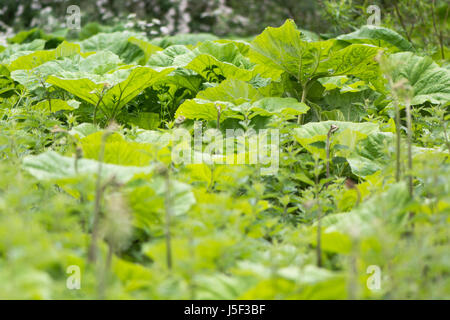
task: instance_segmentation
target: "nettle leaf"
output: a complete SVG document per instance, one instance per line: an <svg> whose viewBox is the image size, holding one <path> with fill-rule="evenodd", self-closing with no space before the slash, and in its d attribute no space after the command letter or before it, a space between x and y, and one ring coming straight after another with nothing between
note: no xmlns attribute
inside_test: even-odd
<svg viewBox="0 0 450 320"><path fill-rule="evenodd" d="M440 67L429 57L421 57L409 52L402 52L390 55L388 59L389 63L393 68L392 73L393 81L396 82L402 79L406 79L413 88L413 96L411 102L412 106L422 104L428 101L435 104L444 104L450 101L450 70Z"/></svg>
<svg viewBox="0 0 450 320"><path fill-rule="evenodd" d="M108 50L114 53L121 58L124 62L128 64L141 61L141 59L145 58L145 53L139 46L128 41L133 37L139 39L143 38L139 34L127 31L122 32L106 33L99 33L87 39L80 42L81 49L84 52Z"/></svg>
<svg viewBox="0 0 450 320"><path fill-rule="evenodd" d="M396 32L390 29L378 26L370 25L366 25L351 33L343 35L337 37L337 39L347 41L353 43L361 43L372 44L381 47L387 48L391 51L414 51L412 44Z"/></svg>
<svg viewBox="0 0 450 320"><path fill-rule="evenodd" d="M79 176L90 175L88 176L96 175L98 171L99 162L91 159L79 159L77 163L78 170L76 170L75 163L75 158L63 156L53 151L48 151L36 156L28 156L24 158L22 167L39 180L50 180L57 181ZM123 166L104 163L102 166L102 179L110 179L114 177L118 182L125 183L132 179L136 174L143 173L151 173L153 168L149 166L143 167Z"/></svg>

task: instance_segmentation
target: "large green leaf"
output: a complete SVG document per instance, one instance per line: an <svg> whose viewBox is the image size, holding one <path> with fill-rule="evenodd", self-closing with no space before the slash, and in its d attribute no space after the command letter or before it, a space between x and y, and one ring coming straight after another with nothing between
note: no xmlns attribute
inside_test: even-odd
<svg viewBox="0 0 450 320"><path fill-rule="evenodd" d="M311 122L304 125L299 128L294 128L294 135L297 141L307 150L311 153L317 155L322 159L326 159L325 141L326 141L328 133L332 125L338 126L338 130L332 135L331 146L336 145L342 146L335 152L335 156L341 156L346 157L356 150L356 146L359 141L365 139L370 135L379 132L378 124L369 122L359 123L339 121L323 121L321 122Z"/></svg>
<svg viewBox="0 0 450 320"><path fill-rule="evenodd" d="M278 114L293 115L298 115L306 113L310 108L304 103L299 102L294 98L267 97L257 101L253 104L250 110L253 111L252 117L256 115L269 116Z"/></svg>
<svg viewBox="0 0 450 320"><path fill-rule="evenodd" d="M154 52L162 51L163 49L159 47L154 45L151 43L141 39L139 39L135 37L131 37L127 40L131 43L138 46L144 53L144 57L139 61L139 64L144 65L146 64L152 54L156 53Z"/></svg>
<svg viewBox="0 0 450 320"><path fill-rule="evenodd" d="M126 141L120 134L116 133L107 138L104 148L104 162L107 163L128 166L148 166L151 161L154 160L157 150L150 144ZM86 137L82 138L80 142L84 157L88 159L98 159L100 150L101 148L103 132L96 132Z"/></svg>
<svg viewBox="0 0 450 320"><path fill-rule="evenodd" d="M396 82L402 79L406 79L413 88L413 96L411 102L412 105L416 105L421 104L427 101L436 104L444 104L450 101L450 70L440 67L429 57L421 57L409 52L403 52L390 55L388 59L390 65L393 67L392 74L394 82Z"/></svg>
<svg viewBox="0 0 450 320"><path fill-rule="evenodd" d="M208 88L206 90L199 92L195 99L186 100L177 110L176 117L183 116L189 119L197 119L212 120L217 119L218 113L217 107L221 107L221 121L225 120L228 117L239 117L235 107L244 103L253 102L263 98L263 95L251 85L243 81L239 80L230 79L223 81L219 86Z"/></svg>
<svg viewBox="0 0 450 320"><path fill-rule="evenodd" d="M81 48L83 52L109 50L117 55L126 63L140 62L145 56L144 51L137 45L128 40L133 37L137 39L143 38L139 34L127 31L122 32L106 33L99 33L87 39L80 42Z"/></svg>
<svg viewBox="0 0 450 320"><path fill-rule="evenodd" d="M347 75L352 75L373 82L378 88L382 88L382 82L378 66L374 58L378 52L380 48L371 45L359 44L355 44L347 46L341 41L337 41L333 39L324 41L310 42L302 40L300 32L292 20L287 20L284 25L278 28L266 28L264 32L252 41L249 56L253 62L286 72L298 81L304 86L318 78L325 77Z"/></svg>
<svg viewBox="0 0 450 320"><path fill-rule="evenodd" d="M301 39L300 32L297 28L293 20L287 20L283 26L276 28L268 27L258 36L251 42L251 48L249 56L252 61L258 64L269 66L275 69L280 69L296 77L298 76L302 57L307 52L307 43Z"/></svg>
<svg viewBox="0 0 450 320"><path fill-rule="evenodd" d="M343 35L337 37L337 39L344 40L353 43L364 43L371 44L375 45L379 47L386 47L393 51L413 51L412 45L398 33L390 29L378 26L370 25L366 25L351 33Z"/></svg>
<svg viewBox="0 0 450 320"><path fill-rule="evenodd" d="M64 41L56 48L52 50L38 50L28 54L20 56L9 64L8 68L10 71L19 70L26 70L35 68L49 61L54 60L60 58L69 57L75 54L80 54L81 50L80 45Z"/></svg>
<svg viewBox="0 0 450 320"><path fill-rule="evenodd" d="M34 176L38 179L45 180L52 180L56 181L74 177L81 175L96 175L98 171L99 162L91 159L79 159L77 164L78 170L76 172L75 162L75 158L63 156L53 151L48 151L37 156L28 156L23 159L23 167ZM144 173L149 173L152 171L152 167L143 167L123 166L104 163L102 167L102 178L105 179L115 178L119 182L124 183L132 179L135 174Z"/></svg>
<svg viewBox="0 0 450 320"><path fill-rule="evenodd" d="M141 66L123 69L119 69L115 71L101 75L82 73L74 73L64 74L65 77L51 76L47 79L47 82L63 89L92 104L96 105L99 100L97 93L101 92L106 84L110 87L103 96L101 103L109 113L121 109L124 105L130 101L146 88L150 86L160 79L170 73L173 69L166 69L160 72L154 70L148 67Z"/></svg>

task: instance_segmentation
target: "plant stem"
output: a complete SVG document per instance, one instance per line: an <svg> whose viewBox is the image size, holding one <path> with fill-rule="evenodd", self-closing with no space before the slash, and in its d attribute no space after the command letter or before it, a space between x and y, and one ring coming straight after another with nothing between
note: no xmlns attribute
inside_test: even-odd
<svg viewBox="0 0 450 320"><path fill-rule="evenodd" d="M413 166L412 159L412 122L410 106L409 102L407 102L406 105L406 112L408 136L408 188L409 194L412 199L413 196L413 187L412 166Z"/></svg>
<svg viewBox="0 0 450 320"><path fill-rule="evenodd" d="M166 250L167 266L170 271L172 268L172 260L171 239L170 226L171 222L172 210L171 196L171 192L170 177L169 170L168 168L164 175L165 177L166 186L165 209L165 230L166 246Z"/></svg>
<svg viewBox="0 0 450 320"><path fill-rule="evenodd" d="M318 267L322 267L322 262L321 243L321 226L322 210L318 194L317 196L318 216L317 235L317 240L316 238L317 243L316 247L317 265Z"/></svg>
<svg viewBox="0 0 450 320"><path fill-rule="evenodd" d="M435 0L433 0L431 3L432 19L434 32L436 37L437 37L440 48L441 56L442 59L445 59L444 47L442 31L439 32L437 28L436 22L435 9Z"/></svg>
<svg viewBox="0 0 450 320"><path fill-rule="evenodd" d="M326 176L328 180L330 177L330 141L331 135L339 128L335 125L331 125L329 130L327 134L326 145Z"/></svg>
<svg viewBox="0 0 450 320"><path fill-rule="evenodd" d="M49 111L52 112L51 103L50 93L49 92L46 86L45 85L45 81L44 81L41 79L40 81L46 93L46 95L49 105Z"/></svg>
<svg viewBox="0 0 450 320"><path fill-rule="evenodd" d="M443 127L443 131L446 145L449 152L450 152L450 144L447 133L446 126L445 115L444 113L443 125L442 123Z"/></svg>
<svg viewBox="0 0 450 320"><path fill-rule="evenodd" d="M93 120L93 124L96 125L96 120L97 110L103 98L103 93L99 98L98 102L97 103L94 108Z"/></svg>
<svg viewBox="0 0 450 320"><path fill-rule="evenodd" d="M398 7L397 0L394 0L394 6L396 13L397 16L404 32L409 42L412 42L408 32L404 23L403 19L401 15Z"/></svg>
<svg viewBox="0 0 450 320"><path fill-rule="evenodd" d="M105 149L106 139L110 132L103 133L99 152L98 167L97 173L96 188L94 209L93 213L94 217L91 242L88 253L88 262L92 263L96 261L97 257L97 241L99 234L99 226L101 205L101 201L103 190L101 183L101 175Z"/></svg>
<svg viewBox="0 0 450 320"><path fill-rule="evenodd" d="M400 116L400 112L397 101L394 102L395 106L395 114L396 134L396 181L399 182L401 177L401 166L400 168L401 160L401 129Z"/></svg>
<svg viewBox="0 0 450 320"><path fill-rule="evenodd" d="M308 89L308 86L306 85L304 86L303 87L301 101L303 103L305 103ZM297 124L303 124L303 114L299 115L298 114Z"/></svg>
<svg viewBox="0 0 450 320"><path fill-rule="evenodd" d="M98 294L99 300L101 300L105 299L105 295L107 283L109 275L109 272L112 260L114 249L112 244L108 242L108 250L104 268L99 277L100 278L98 288Z"/></svg>
<svg viewBox="0 0 450 320"><path fill-rule="evenodd" d="M318 222L317 226L316 245L316 262L318 267L322 267L322 262L321 241L321 226L322 210L319 196L321 189L319 189L319 177L317 171L316 169L315 180L315 197L318 210ZM316 168L318 164L317 161L319 160L316 160Z"/></svg>
<svg viewBox="0 0 450 320"><path fill-rule="evenodd" d="M221 106L216 104L215 106L217 111L217 129L220 130L220 126L221 110Z"/></svg>

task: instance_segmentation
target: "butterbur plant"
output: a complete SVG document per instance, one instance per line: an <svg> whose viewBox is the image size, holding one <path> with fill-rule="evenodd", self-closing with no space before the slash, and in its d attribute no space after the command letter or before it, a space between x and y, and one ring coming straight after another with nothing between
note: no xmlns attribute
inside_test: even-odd
<svg viewBox="0 0 450 320"><path fill-rule="evenodd" d="M48 34L39 29L19 32L0 48L0 290L0 299L199 299L203 300L344 299L449 299L449 213L450 167L448 127L450 94L450 70L439 54L429 55L409 26L404 30L415 46L398 32L382 26L391 16L383 11L381 25L359 26L350 15L344 20L350 34L333 35L339 30L300 30L292 19L263 30L252 38L241 39L208 34L187 34L150 38L117 25L103 26L92 24L82 27L79 42L75 32ZM223 17L201 1L170 2L190 14L201 6L207 21L229 21L235 1L216 1L228 16ZM170 13L173 24L161 31L198 30L193 20L178 24L180 17L169 5L157 14ZM153 18L144 16L149 2L156 8L162 1L132 2L139 9L137 27ZM283 14L297 16L296 1L272 1L283 7ZM106 16L129 3L100 1ZM331 6L344 12L368 12L364 6L353 10L346 0ZM63 272L79 265L82 288L71 288L77 275ZM446 14L436 0L436 23ZM411 19L403 13L405 4L397 3L405 23ZM305 29L308 22L298 19L299 26ZM368 20L363 14L356 21Z"/></svg>

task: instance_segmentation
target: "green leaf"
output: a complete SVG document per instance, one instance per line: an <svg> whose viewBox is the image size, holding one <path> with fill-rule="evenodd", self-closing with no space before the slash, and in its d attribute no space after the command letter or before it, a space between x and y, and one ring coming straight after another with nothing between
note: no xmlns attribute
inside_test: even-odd
<svg viewBox="0 0 450 320"><path fill-rule="evenodd" d="M80 42L81 47L83 52L108 50L120 57L124 62L128 64L140 61L145 57L144 51L138 46L128 40L133 37L138 39L142 38L139 34L127 31L122 32L104 33L99 33L87 39Z"/></svg>
<svg viewBox="0 0 450 320"><path fill-rule="evenodd" d="M144 40L139 39L135 37L131 37L127 40L131 43L138 46L144 53L144 57L139 61L139 64L144 65L146 64L152 54L163 50L163 49L148 42Z"/></svg>
<svg viewBox="0 0 450 320"><path fill-rule="evenodd" d="M67 100L67 101L59 99L51 99L51 112L55 112L63 110L72 110L77 109L80 103L74 100ZM33 109L37 110L41 110L50 111L50 105L48 100L43 100L33 106Z"/></svg>
<svg viewBox="0 0 450 320"><path fill-rule="evenodd" d="M390 55L388 59L389 63L393 68L392 73L393 81L396 82L402 79L406 79L413 88L413 96L411 102L412 106L422 104L428 101L435 104L444 104L450 101L450 70L440 67L429 57L421 57L409 52L402 52Z"/></svg>
<svg viewBox="0 0 450 320"><path fill-rule="evenodd" d="M124 166L135 166L137 167L148 166L152 160L156 157L157 150L150 144L126 141L120 134L115 133L109 136L106 141L104 148L104 162ZM81 139L81 147L83 151L83 156L88 159L98 159L101 147L103 132L96 132Z"/></svg>
<svg viewBox="0 0 450 320"><path fill-rule="evenodd" d="M359 141L368 138L366 137L379 131L378 124L366 122L360 123L337 121L323 121L321 122L311 122L304 125L299 128L294 128L294 135L297 141L307 150L311 153L317 155L322 159L326 159L325 148L319 148L312 144L319 142L325 142L331 125L336 125L339 129L333 134L331 142L333 145L337 144L348 147L345 149L337 150L334 155L346 157L347 156L356 149L356 145Z"/></svg>
<svg viewBox="0 0 450 320"><path fill-rule="evenodd" d="M298 115L306 113L310 108L304 103L299 102L294 98L287 98L271 97L267 97L269 98L264 98L252 104L251 110L253 111L252 117L256 115L269 116L277 114L294 115Z"/></svg>
<svg viewBox="0 0 450 320"><path fill-rule="evenodd" d="M53 151L48 151L36 156L28 156L23 159L23 168L39 180L51 180L56 181L78 176L79 175L87 175L91 176L97 174L99 162L95 160L87 159L78 159L78 174L75 168L75 158L62 156ZM105 179L115 178L118 182L125 183L133 178L135 174L144 173L149 173L152 171L152 167L141 167L123 166L111 164L103 164L102 169L102 178Z"/></svg>
<svg viewBox="0 0 450 320"><path fill-rule="evenodd" d="M156 129L159 127L160 123L160 116L158 113L146 112L140 112L135 116L129 116L128 118L129 124L137 125L138 126L143 129L149 130Z"/></svg>
<svg viewBox="0 0 450 320"><path fill-rule="evenodd" d="M55 76L50 76L47 80L47 82L63 89L92 104L96 105L99 99L96 93L102 92L105 83L111 87L103 95L102 103L105 107L107 112L114 112L120 109L146 88L152 85L172 71L172 69L168 69L158 72L148 67L142 66L125 69L120 69L102 76L86 74L87 73L65 73L66 78ZM84 65L87 69L89 64Z"/></svg>
<svg viewBox="0 0 450 320"><path fill-rule="evenodd" d="M258 36L251 42L251 47L249 55L251 61L261 65L269 66L274 69L280 69L296 77L298 76L300 67L300 62L307 49L307 43L301 39L300 31L297 28L293 20L288 19L281 27L277 28L268 27Z"/></svg>
<svg viewBox="0 0 450 320"><path fill-rule="evenodd" d="M390 29L378 26L370 25L366 25L351 33L343 35L337 37L337 39L347 41L353 43L364 43L376 45L376 46L388 48L392 51L414 51L413 46L405 39L401 35L394 31Z"/></svg>

